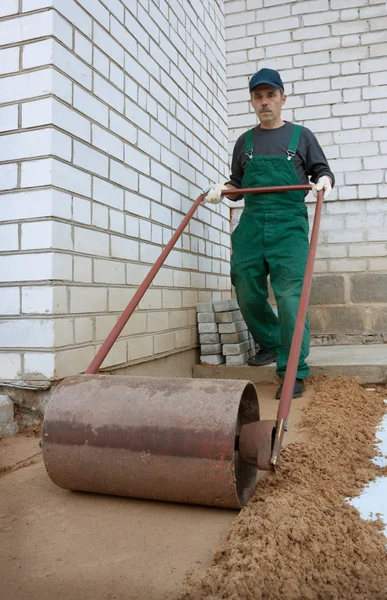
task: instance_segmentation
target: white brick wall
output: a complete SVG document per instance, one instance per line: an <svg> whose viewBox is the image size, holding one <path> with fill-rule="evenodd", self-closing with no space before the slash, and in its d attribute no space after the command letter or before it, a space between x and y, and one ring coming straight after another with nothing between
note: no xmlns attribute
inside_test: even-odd
<svg viewBox="0 0 387 600"><path fill-rule="evenodd" d="M288 97L283 114L284 118L307 126L316 134L325 151L336 178L336 186L330 199L324 205L315 271L320 274L365 271L387 272L386 250L387 234L386 208L387 204L387 109L386 96L387 10L385 0L315 0L300 2L293 0L225 0L228 75L229 139L229 158L238 135L258 122L249 102L248 79L262 66L280 70ZM235 208L233 218L233 227L239 220L240 208ZM311 194L308 199L311 219L315 209Z"/></svg>
<svg viewBox="0 0 387 600"><path fill-rule="evenodd" d="M154 0L65 0L1 0L0 9L0 210L1 333L0 380L32 382L73 374L85 368L203 186L227 174L227 111L223 1L197 2ZM229 297L230 291L228 272L229 248L228 208L202 206L145 297L104 366L144 360L197 345L194 309L195 302Z"/></svg>

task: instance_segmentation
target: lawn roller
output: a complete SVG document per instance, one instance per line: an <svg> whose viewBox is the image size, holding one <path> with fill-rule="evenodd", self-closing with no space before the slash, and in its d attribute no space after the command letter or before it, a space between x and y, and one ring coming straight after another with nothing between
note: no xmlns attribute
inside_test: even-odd
<svg viewBox="0 0 387 600"><path fill-rule="evenodd" d="M303 286L284 383L276 420L260 420L257 392L252 382L237 380L137 377L96 374L108 353L204 197L199 196L122 314L84 374L64 379L55 390L46 409L42 442L44 463L49 476L55 484L66 489L147 499L206 505L238 509L247 502L255 487L257 470L273 471L279 464L280 452L291 402L309 299L324 194L319 191ZM312 189L310 185L248 188L222 191L222 195L281 192Z"/></svg>

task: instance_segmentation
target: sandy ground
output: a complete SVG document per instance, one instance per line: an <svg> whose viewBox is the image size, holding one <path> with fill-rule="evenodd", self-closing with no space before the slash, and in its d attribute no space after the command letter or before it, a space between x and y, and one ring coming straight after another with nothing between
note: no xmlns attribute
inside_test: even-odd
<svg viewBox="0 0 387 600"><path fill-rule="evenodd" d="M0 501L0 596L6 600L132 600L159 600L172 597L181 587L185 574L191 570L204 570L209 566L213 551L224 539L238 511L169 504L68 492L56 487L47 477L42 461L37 438L19 436L15 439L5 438L0 443ZM294 425L300 422L302 410L310 401L313 391L310 385L304 398L294 401L287 442L303 439ZM258 391L262 418L274 418L278 404L273 398L275 387L260 385Z"/></svg>

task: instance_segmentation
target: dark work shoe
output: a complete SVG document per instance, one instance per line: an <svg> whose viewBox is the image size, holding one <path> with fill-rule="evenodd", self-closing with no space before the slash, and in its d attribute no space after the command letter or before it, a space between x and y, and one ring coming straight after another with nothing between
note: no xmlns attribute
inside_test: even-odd
<svg viewBox="0 0 387 600"><path fill-rule="evenodd" d="M260 349L256 354L248 359L247 364L251 366L259 366L268 365L276 361L277 356L278 355L270 351L264 349Z"/></svg>
<svg viewBox="0 0 387 600"><path fill-rule="evenodd" d="M294 388L293 395L293 399L302 397L304 391L306 386L305 385L304 380L296 378ZM282 391L283 385L283 381L277 390L275 398L280 399Z"/></svg>

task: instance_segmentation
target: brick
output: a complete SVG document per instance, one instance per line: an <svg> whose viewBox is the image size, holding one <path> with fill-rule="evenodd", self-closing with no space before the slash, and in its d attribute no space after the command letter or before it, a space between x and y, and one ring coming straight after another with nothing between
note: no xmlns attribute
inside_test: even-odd
<svg viewBox="0 0 387 600"><path fill-rule="evenodd" d="M350 173L346 173L345 176L346 183L349 185L364 184L369 184L382 183L383 179L383 170L371 170L369 171L356 172Z"/></svg>
<svg viewBox="0 0 387 600"><path fill-rule="evenodd" d="M23 103L22 108L22 127L34 127L46 124L53 124L66 131L73 134L77 137L81 138L87 141L91 141L91 129L90 122L75 111L53 98L45 98L45 99Z"/></svg>
<svg viewBox="0 0 387 600"><path fill-rule="evenodd" d="M0 88L0 103L11 102L47 94L53 91L55 86L55 94L66 101L71 102L72 91L71 90L72 86L71 81L51 68L5 77L2 80L3 84Z"/></svg>
<svg viewBox="0 0 387 600"><path fill-rule="evenodd" d="M371 142L367 143L347 144L341 147L341 154L343 158L350 157L372 156L378 153L378 144L375 142ZM376 164L374 168L379 168Z"/></svg>
<svg viewBox="0 0 387 600"><path fill-rule="evenodd" d="M363 333L367 331L365 319L366 319L366 314L363 307L347 305L349 306L338 306L314 307L310 314L310 322L311 330L315 333L335 334L342 333L348 333L352 334L359 333Z"/></svg>
<svg viewBox="0 0 387 600"><path fill-rule="evenodd" d="M174 332L170 332L161 334L154 336L154 350L155 354L167 352L174 349L175 345L175 336Z"/></svg>
<svg viewBox="0 0 387 600"><path fill-rule="evenodd" d="M6 225L0 225L0 251L10 251L19 249L19 245L18 224L8 224Z"/></svg>
<svg viewBox="0 0 387 600"><path fill-rule="evenodd" d="M115 19L113 18L111 21L110 28L111 34L115 40L133 56L137 57L137 47L138 45L134 36ZM127 70L130 72L130 69ZM133 60L131 57L131 61Z"/></svg>
<svg viewBox="0 0 387 600"><path fill-rule="evenodd" d="M122 336L129 336L146 333L147 329L146 319L147 315L144 313L134 313L130 318L127 324L122 331Z"/></svg>
<svg viewBox="0 0 387 600"><path fill-rule="evenodd" d="M373 307L371 312L372 318L372 331L377 333L381 332L387 332L387 314L385 308L379 308Z"/></svg>
<svg viewBox="0 0 387 600"><path fill-rule="evenodd" d="M116 261L100 260L94 260L94 280L96 283L113 284L125 284L125 264L121 262Z"/></svg>
<svg viewBox="0 0 387 600"><path fill-rule="evenodd" d="M120 163L114 160L110 159L110 179L123 186L124 188L134 190L138 190L138 173L133 170L127 166ZM131 212L135 212L132 209Z"/></svg>
<svg viewBox="0 0 387 600"><path fill-rule="evenodd" d="M98 228L107 230L109 225L109 220L108 209L106 206L96 203L92 203L92 224Z"/></svg>
<svg viewBox="0 0 387 600"><path fill-rule="evenodd" d="M21 254L10 256L0 256L0 265L3 282L12 282L42 280L48 280L53 278L53 253L42 253L37 255L33 254Z"/></svg>
<svg viewBox="0 0 387 600"><path fill-rule="evenodd" d="M96 97L85 90L74 84L74 96L73 103L74 107L87 116L102 125L107 126L108 124L108 117L109 109L105 104L99 101ZM75 119L75 111L71 111L74 113L72 115Z"/></svg>
<svg viewBox="0 0 387 600"><path fill-rule="evenodd" d="M331 272L343 272L366 271L366 260L362 259L340 259L336 260L330 260L330 268Z"/></svg>
<svg viewBox="0 0 387 600"><path fill-rule="evenodd" d="M53 319L17 319L19 320L0 321L0 333L2 341L2 345L7 348L30 348L37 346L37 339L39 347L46 348L53 346Z"/></svg>
<svg viewBox="0 0 387 600"><path fill-rule="evenodd" d="M187 329L182 329L184 330L176 331L175 334L175 348L181 348L189 346L191 346L192 342L192 334L193 330Z"/></svg>
<svg viewBox="0 0 387 600"><path fill-rule="evenodd" d="M226 365L229 366L235 366L242 365L246 364L247 361L250 356L250 353L251 352L247 351L242 354L233 356L227 356L226 359Z"/></svg>
<svg viewBox="0 0 387 600"><path fill-rule="evenodd" d="M17 379L21 378L21 355L17 353L11 352L5 353L0 353L0 376L3 381L9 381L13 379Z"/></svg>
<svg viewBox="0 0 387 600"><path fill-rule="evenodd" d="M92 63L92 45L90 41L84 36L77 31L75 31L74 40L74 50L77 55L90 64Z"/></svg>
<svg viewBox="0 0 387 600"><path fill-rule="evenodd" d="M104 151L104 152L121 160L123 160L124 154L124 145L123 141L116 136L110 133L104 129L94 124L92 126L92 141L93 145L99 148Z"/></svg>
<svg viewBox="0 0 387 600"><path fill-rule="evenodd" d="M63 318L55 319L54 324L54 346L55 348L72 345L74 344L73 325L73 319ZM54 363L54 356L52 356L52 363ZM44 368L43 365L40 365L41 368Z"/></svg>
<svg viewBox="0 0 387 600"><path fill-rule="evenodd" d="M38 186L43 185L51 185L84 195L89 195L91 187L91 177L87 174L80 171L69 165L63 163L54 159L44 159L46 160L32 161L22 163L22 172L21 177L22 187Z"/></svg>
<svg viewBox="0 0 387 600"><path fill-rule="evenodd" d="M54 354L46 352L24 352L24 378L29 380L33 379L34 381L54 378L55 372L55 358Z"/></svg>
<svg viewBox="0 0 387 600"><path fill-rule="evenodd" d="M369 102L365 101L361 102L351 102L345 103L339 103L332 107L332 114L335 116L340 116L360 114L366 114L370 111ZM352 96L352 100L354 99Z"/></svg>
<svg viewBox="0 0 387 600"><path fill-rule="evenodd" d="M71 158L71 139L59 132L51 129L45 129L38 131L32 131L8 134L2 137L3 142L0 148L0 161L11 160L34 157L38 154L42 155L55 153L59 156L68 160Z"/></svg>
<svg viewBox="0 0 387 600"><path fill-rule="evenodd" d="M94 47L93 60L93 65L94 71L97 71L103 75L107 79L109 78L110 62L107 56L96 47Z"/></svg>
<svg viewBox="0 0 387 600"><path fill-rule="evenodd" d="M387 290L387 274L377 273L357 273L359 274L352 275L350 279L351 285L351 301L355 303L385 302Z"/></svg>
<svg viewBox="0 0 387 600"><path fill-rule="evenodd" d="M310 300L310 305L345 304L345 286L344 277L340 275L320 275L313 278Z"/></svg>
<svg viewBox="0 0 387 600"><path fill-rule="evenodd" d="M78 227L75 227L74 232L74 247L75 251L98 256L109 256L109 236L104 233Z"/></svg>
<svg viewBox="0 0 387 600"><path fill-rule="evenodd" d="M0 74L5 74L19 71L19 54L20 50L19 47L15 47L11 48L0 50Z"/></svg>
<svg viewBox="0 0 387 600"><path fill-rule="evenodd" d="M106 289L98 287L70 287L70 313L82 313L105 312L107 308L107 294Z"/></svg>
<svg viewBox="0 0 387 600"><path fill-rule="evenodd" d="M9 106L5 106L0 108L0 132L7 131L18 128L18 105L11 105Z"/></svg>
<svg viewBox="0 0 387 600"><path fill-rule="evenodd" d="M358 244L354 245L349 248L349 256L353 257L382 256L386 256L387 252L387 244L374 244Z"/></svg>
<svg viewBox="0 0 387 600"><path fill-rule="evenodd" d="M4 287L1 289L0 300L0 314L5 315L18 315L20 312L20 295L19 288L15 287Z"/></svg>
<svg viewBox="0 0 387 600"><path fill-rule="evenodd" d="M111 256L130 260L138 260L139 256L139 245L138 241L133 240L123 237L111 235Z"/></svg>
<svg viewBox="0 0 387 600"><path fill-rule="evenodd" d="M102 77L96 73L94 73L94 83L93 90L94 94L109 105L109 106L122 113L124 110L124 96L123 92L119 90L114 86Z"/></svg>
<svg viewBox="0 0 387 600"><path fill-rule="evenodd" d="M182 304L181 296L181 292L178 290L163 290L162 292L163 304L163 308L181 308L181 302ZM210 325L209 323L200 323L204 327ZM212 333L211 331L202 333Z"/></svg>
<svg viewBox="0 0 387 600"><path fill-rule="evenodd" d="M108 176L108 168L109 160L107 156L93 149L86 145L76 141L73 142L73 162L86 170L100 175L106 177Z"/></svg>
<svg viewBox="0 0 387 600"><path fill-rule="evenodd" d="M145 294L142 300L139 305L140 310L157 309L162 309L162 291L155 289L149 289Z"/></svg>
<svg viewBox="0 0 387 600"><path fill-rule="evenodd" d="M226 360L224 356L220 354L215 354L217 355L210 355L200 356L200 363L204 365L216 366L224 363Z"/></svg>
<svg viewBox="0 0 387 600"><path fill-rule="evenodd" d="M153 336L145 336L143 337L136 337L128 340L127 344L128 352L128 360L138 360L138 359L150 356L153 354Z"/></svg>
<svg viewBox="0 0 387 600"><path fill-rule="evenodd" d="M124 190L121 188L101 179L94 177L93 180L93 198L98 201L104 204L118 209L123 210L124 196Z"/></svg>
<svg viewBox="0 0 387 600"><path fill-rule="evenodd" d="M220 342L220 337L219 333L214 333L210 334L200 334L199 336L200 344L215 344Z"/></svg>
<svg viewBox="0 0 387 600"><path fill-rule="evenodd" d="M92 360L94 355L94 350L93 346L87 346L85 347L58 351L55 357L55 369L56 377L60 378L84 372Z"/></svg>
<svg viewBox="0 0 387 600"><path fill-rule="evenodd" d="M18 6L18 0L3 0L0 7L0 17L11 15L17 13L19 9Z"/></svg>

